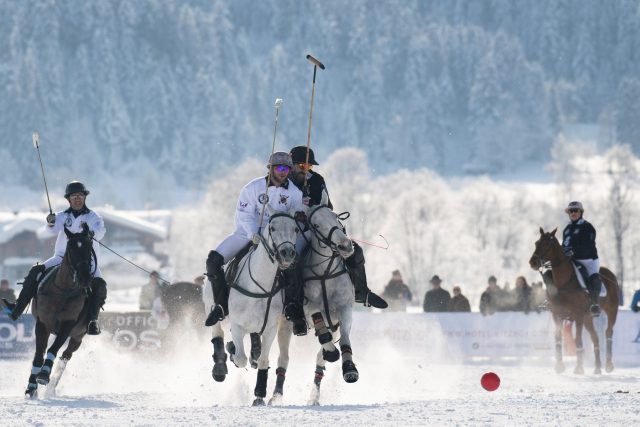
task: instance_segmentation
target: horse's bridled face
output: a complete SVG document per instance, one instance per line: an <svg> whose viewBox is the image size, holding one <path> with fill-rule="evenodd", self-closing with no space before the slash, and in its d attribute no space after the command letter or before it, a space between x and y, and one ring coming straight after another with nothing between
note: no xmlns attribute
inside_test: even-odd
<svg viewBox="0 0 640 427"><path fill-rule="evenodd" d="M71 265L77 275L80 282L85 283L91 278L91 252L92 244L91 240L81 233L76 235L75 235L68 241L67 248L69 252L70 260Z"/></svg>
<svg viewBox="0 0 640 427"><path fill-rule="evenodd" d="M549 257L550 251L552 247L553 242L556 241L555 236L550 233L543 233L539 239L539 240L535 242L535 249L529 261L530 267L535 270L539 269L547 261L549 261Z"/></svg>
<svg viewBox="0 0 640 427"><path fill-rule="evenodd" d="M269 223L269 232L276 254L276 258L281 269L287 269L292 265L296 257L295 245L299 231L299 229L294 219L289 216L276 216Z"/></svg>
<svg viewBox="0 0 640 427"><path fill-rule="evenodd" d="M318 233L321 236L331 241L332 249L338 252L340 256L346 259L352 255L354 251L353 243L346 235L341 225L338 220L337 214L325 207L318 208L311 216L310 227L314 228Z"/></svg>

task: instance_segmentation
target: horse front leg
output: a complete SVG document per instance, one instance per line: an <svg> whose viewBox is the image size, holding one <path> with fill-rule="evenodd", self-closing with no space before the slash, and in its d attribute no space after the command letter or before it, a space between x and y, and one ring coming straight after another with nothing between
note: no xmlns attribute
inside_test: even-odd
<svg viewBox="0 0 640 427"><path fill-rule="evenodd" d="M340 348L342 355L342 363L343 379L348 383L353 383L359 380L359 373L352 359L352 350L350 342L350 331L352 323L352 307L345 307L340 310Z"/></svg>
<svg viewBox="0 0 640 427"><path fill-rule="evenodd" d="M32 364L31 372L28 381L28 385L25 394L30 397L34 397L38 386L37 377L42 367L44 360L44 355L49 336L50 335L45 326L38 318L35 326L36 348Z"/></svg>
<svg viewBox="0 0 640 427"><path fill-rule="evenodd" d="M582 320L575 320L576 330L575 340L576 350L576 366L574 369L574 373L579 375L584 374L583 362L584 352L583 342L582 338L583 322Z"/></svg>
<svg viewBox="0 0 640 427"><path fill-rule="evenodd" d="M333 343L333 336L326 326L322 313L318 312L311 315L314 326L315 333L322 347L323 357L326 361L333 362L337 361L340 357L340 353Z"/></svg>
<svg viewBox="0 0 640 427"><path fill-rule="evenodd" d="M228 349L231 354L231 360L237 367L242 368L246 367L248 361L245 350L243 340L246 333L243 327L237 324L232 323L231 327L232 343L233 345L231 349L229 347Z"/></svg>
<svg viewBox="0 0 640 427"><path fill-rule="evenodd" d="M266 390L268 377L269 361L269 357L270 349L275 337L277 330L277 325L273 324L268 326L262 336L262 343L259 342L260 338L260 335L256 333L252 333L252 348L257 336L258 343L261 344L261 352L257 361L257 372L256 385L254 391L255 398L252 405L255 406L265 406L264 398L266 397Z"/></svg>
<svg viewBox="0 0 640 427"><path fill-rule="evenodd" d="M289 350L291 339L293 335L293 330L292 323L286 320L283 315L278 317L278 330L277 335L279 350L279 354L276 372L276 382L272 397L269 401L269 405L276 405L282 403L283 391L289 360Z"/></svg>
<svg viewBox="0 0 640 427"><path fill-rule="evenodd" d="M601 374L601 363L599 343L599 338L595 329L593 322L593 317L587 314L585 326L589 333L594 347L594 355L595 365L594 374L598 375Z"/></svg>
<svg viewBox="0 0 640 427"><path fill-rule="evenodd" d="M556 373L560 373L564 372L565 368L562 358L562 320L556 315L554 315L555 331L555 356L556 360L555 369Z"/></svg>
<svg viewBox="0 0 640 427"><path fill-rule="evenodd" d="M613 331L613 325L616 320L612 320L612 316L607 312L607 320L608 324L605 332L606 342L606 357L605 368L606 372L610 373L614 370L614 366L612 360L612 353Z"/></svg>
<svg viewBox="0 0 640 427"><path fill-rule="evenodd" d="M214 364L212 370L212 376L215 382L223 382L225 379L228 372L226 363L227 357L224 346L224 332L221 325L222 322L218 322L212 326L212 334L213 354L212 356Z"/></svg>
<svg viewBox="0 0 640 427"><path fill-rule="evenodd" d="M39 384L46 385L49 383L52 369L57 353L69 336L76 321L74 320L69 320L61 323L58 333L53 343L47 351L47 355L41 369L36 378L36 379Z"/></svg>
<svg viewBox="0 0 640 427"><path fill-rule="evenodd" d="M322 347L318 352L316 356L316 368L315 368L313 385L308 403L310 405L316 406L320 405L320 388L321 384L324 374L326 363L323 352Z"/></svg>

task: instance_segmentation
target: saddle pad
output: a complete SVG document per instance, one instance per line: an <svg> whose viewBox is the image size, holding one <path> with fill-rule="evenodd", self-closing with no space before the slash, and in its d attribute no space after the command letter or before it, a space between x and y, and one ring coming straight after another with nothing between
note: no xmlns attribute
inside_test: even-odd
<svg viewBox="0 0 640 427"><path fill-rule="evenodd" d="M580 271L577 266L573 262L572 265L576 274L578 281L580 285L583 289L587 290L587 287L584 281L584 279ZM606 288L603 283L600 292L599 297L606 297L607 293Z"/></svg>

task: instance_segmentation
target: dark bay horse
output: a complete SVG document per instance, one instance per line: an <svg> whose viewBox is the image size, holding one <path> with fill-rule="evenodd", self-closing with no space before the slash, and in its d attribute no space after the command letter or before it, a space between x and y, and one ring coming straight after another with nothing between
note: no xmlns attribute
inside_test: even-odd
<svg viewBox="0 0 640 427"><path fill-rule="evenodd" d="M570 258L565 255L559 242L555 236L557 229L547 233L540 227L540 238L535 244L535 250L529 261L530 266L535 270L541 269L544 263L550 262L553 276L553 286L547 286L547 296L555 324L556 372L563 372L565 368L562 358L562 322L566 319L575 321L576 327L576 342L577 363L573 373L580 374L584 373L583 364L583 357L584 351L582 337L583 324L589 333L594 346L595 366L594 374L601 374L601 365L599 339L594 327L592 315L589 310L590 302L588 293L580 285ZM606 343L606 371L611 372L614 368L612 361L612 346L613 328L616 321L618 310L618 283L616 277L609 269L601 267L599 272L607 293L606 297L600 297L599 302L603 312L607 314Z"/></svg>
<svg viewBox="0 0 640 427"><path fill-rule="evenodd" d="M85 223L82 233L71 233L65 227L64 231L68 238L67 248L61 264L54 278L43 283L33 303L33 314L36 319L35 333L36 347L31 373L25 394L31 397L35 395L38 384L47 385L51 379L54 388L68 361L79 347L85 334L88 320L86 302L88 292L93 275L91 263L94 253L92 247L92 237ZM53 364L58 352L68 337L70 340L59 361L58 374L55 379L51 378ZM54 342L47 350L46 360L44 356L49 337L52 333L56 335Z"/></svg>

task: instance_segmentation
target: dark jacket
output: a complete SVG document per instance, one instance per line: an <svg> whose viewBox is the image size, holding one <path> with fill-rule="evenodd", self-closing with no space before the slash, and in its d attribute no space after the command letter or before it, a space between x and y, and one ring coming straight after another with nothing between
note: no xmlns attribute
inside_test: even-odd
<svg viewBox="0 0 640 427"><path fill-rule="evenodd" d="M563 232L563 240L562 244L565 251L571 249L574 253L573 258L578 260L583 259L597 259L598 255L596 247L596 231L592 225L582 217L576 221L569 223L565 228Z"/></svg>
<svg viewBox="0 0 640 427"><path fill-rule="evenodd" d="M480 312L484 315L491 315L498 311L505 311L509 309L507 302L507 295L502 289L498 288L491 290L489 288L483 292L480 299Z"/></svg>
<svg viewBox="0 0 640 427"><path fill-rule="evenodd" d="M460 294L455 296L450 299L448 307L448 311L453 312L471 312L470 304L468 300L464 295Z"/></svg>
<svg viewBox="0 0 640 427"><path fill-rule="evenodd" d="M385 298L392 299L404 299L408 301L412 300L412 294L408 286L401 281L390 280L384 290L383 295Z"/></svg>
<svg viewBox="0 0 640 427"><path fill-rule="evenodd" d="M532 307L531 300L531 295L532 289L528 285L521 288L516 287L513 291L513 304L512 311L522 311L526 313L530 311Z"/></svg>
<svg viewBox="0 0 640 427"><path fill-rule="evenodd" d="M324 178L318 173L314 171L309 171L310 176L307 180L307 190L308 194L306 194L304 189L303 184L298 185L295 181L294 183L304 194L310 198L310 206L312 206L320 204L322 198L322 194L323 190L326 190L326 184ZM328 203L328 207L333 210L333 206L329 198Z"/></svg>
<svg viewBox="0 0 640 427"><path fill-rule="evenodd" d="M448 311L448 306L450 299L450 293L442 288L438 288L436 289L432 289L426 292L423 305L423 310L426 312L444 312Z"/></svg>

